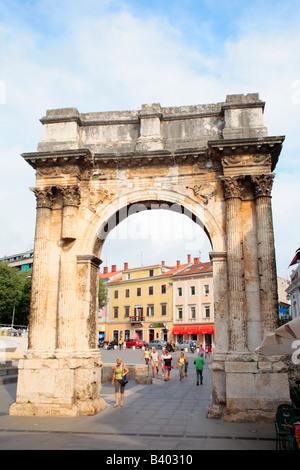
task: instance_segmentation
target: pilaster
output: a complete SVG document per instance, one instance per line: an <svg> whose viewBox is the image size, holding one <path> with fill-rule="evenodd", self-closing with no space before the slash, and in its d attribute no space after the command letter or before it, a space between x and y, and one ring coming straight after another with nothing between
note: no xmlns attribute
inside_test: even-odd
<svg viewBox="0 0 300 470"><path fill-rule="evenodd" d="M271 191L275 174L260 175L251 177L254 188L254 193L256 204L257 232L258 256L258 264L260 280L260 296L262 316L264 327L264 335L274 331L277 325L278 313L278 303L277 280L275 254L273 225L271 201Z"/></svg>
<svg viewBox="0 0 300 470"><path fill-rule="evenodd" d="M242 182L244 178L239 176L237 177L222 177L223 184L226 203L226 220L227 242L228 280L229 318L229 326L230 350L243 352L247 351L247 319L245 289L243 249L243 236L241 212Z"/></svg>

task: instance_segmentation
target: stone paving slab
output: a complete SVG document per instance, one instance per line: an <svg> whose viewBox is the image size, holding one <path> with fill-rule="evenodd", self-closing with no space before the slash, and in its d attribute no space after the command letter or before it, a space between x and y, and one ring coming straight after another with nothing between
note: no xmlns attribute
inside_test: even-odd
<svg viewBox="0 0 300 470"><path fill-rule="evenodd" d="M124 407L113 408L114 400L114 389L111 384L103 384L101 393L108 406L104 411L95 416L82 416L74 418L36 417L10 417L8 413L9 405L15 401L16 384L0 385L0 449L78 449L135 450L202 450L244 449L258 450L275 450L275 429L273 424L259 423L227 423L220 420L210 420L206 418L206 411L211 401L211 392L210 373L206 363L204 374L204 384L197 387L195 373L191 365L188 376L183 383L179 381L179 375L176 367L171 373L171 380L166 382L160 377L154 378L152 385L137 385L131 381L126 388Z"/></svg>

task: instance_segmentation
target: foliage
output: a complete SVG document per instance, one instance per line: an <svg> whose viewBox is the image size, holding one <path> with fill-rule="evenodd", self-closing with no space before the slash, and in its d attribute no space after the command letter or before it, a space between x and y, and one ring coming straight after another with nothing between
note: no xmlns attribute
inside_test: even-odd
<svg viewBox="0 0 300 470"><path fill-rule="evenodd" d="M99 282L98 301L98 308L100 309L104 307L107 304L108 300L108 295L105 282L104 283L103 279L99 278Z"/></svg>
<svg viewBox="0 0 300 470"><path fill-rule="evenodd" d="M4 263L0 263L0 323L11 325L14 313L14 325L28 325L29 319L31 288L31 270L29 271L20 272Z"/></svg>

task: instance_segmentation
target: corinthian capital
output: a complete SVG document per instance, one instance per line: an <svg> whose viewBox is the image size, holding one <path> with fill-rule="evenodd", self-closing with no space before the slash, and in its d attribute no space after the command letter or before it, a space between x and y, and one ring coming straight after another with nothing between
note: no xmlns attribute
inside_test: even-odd
<svg viewBox="0 0 300 470"><path fill-rule="evenodd" d="M251 178L252 182L254 185L254 192L255 198L262 197L271 197L271 192L275 175L271 173L272 174L252 175Z"/></svg>
<svg viewBox="0 0 300 470"><path fill-rule="evenodd" d="M66 206L73 206L78 207L80 203L80 191L78 185L75 185L71 186L60 186L59 188L62 194L63 200L63 205Z"/></svg>
<svg viewBox="0 0 300 470"><path fill-rule="evenodd" d="M51 209L53 202L54 197L52 189L52 187L46 187L44 188L30 188L33 193L35 194L37 202L37 209L42 208L49 208Z"/></svg>
<svg viewBox="0 0 300 470"><path fill-rule="evenodd" d="M224 189L225 199L234 198L241 198L242 196L242 181L244 180L244 176L236 176L232 177L221 177L221 179L223 183Z"/></svg>

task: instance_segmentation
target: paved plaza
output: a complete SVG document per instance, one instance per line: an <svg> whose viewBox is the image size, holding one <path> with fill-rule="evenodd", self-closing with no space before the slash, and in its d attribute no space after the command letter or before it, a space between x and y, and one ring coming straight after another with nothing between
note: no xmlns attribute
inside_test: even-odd
<svg viewBox="0 0 300 470"><path fill-rule="evenodd" d="M275 430L273 424L257 423L227 423L220 420L211 420L206 418L206 411L211 401L211 384L209 366L210 360L206 360L204 371L204 385L197 386L193 361L194 355L189 353L189 372L183 383L179 381L179 375L176 364L179 353L174 355L174 368L169 382L165 382L161 375L153 380L152 385L137 385L131 380L126 388L124 407L113 408L114 400L114 389L111 384L103 384L101 393L108 406L104 411L95 416L81 416L76 418L34 417L12 417L8 415L9 406L15 401L16 391L16 383L0 386L0 450L17 450L26 449L39 450L83 450L130 451L158 450L165 451L222 450L275 450ZM125 364L142 363L143 351L104 351L102 353L102 358L105 363L115 362L116 358L121 356Z"/></svg>

